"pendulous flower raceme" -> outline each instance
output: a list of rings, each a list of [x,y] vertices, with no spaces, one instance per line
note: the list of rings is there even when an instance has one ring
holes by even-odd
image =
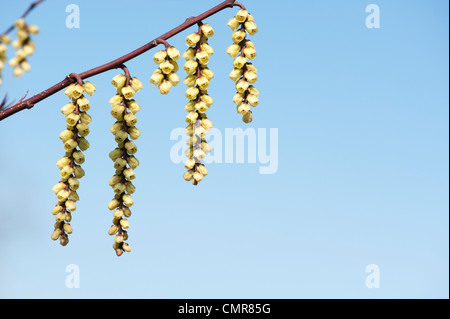
[[[162,95],[167,95],[172,87],[177,85],[180,81],[180,79],[176,73],[178,71],[179,67],[176,61],[180,58],[180,53],[175,47],[171,46],[167,46],[165,50],[161,50],[156,53],[153,58],[154,62],[160,66],[156,69],[150,79],[150,83],[158,87],[159,90]]]
[[[95,92],[96,86],[88,81],[84,83],[72,84],[65,89],[65,93],[71,102],[62,107],[61,111],[66,118],[66,128],[59,136],[64,144],[65,156],[59,159],[56,164],[60,170],[61,180],[52,189],[57,197],[57,205],[53,208],[52,213],[55,217],[54,231],[50,237],[54,240],[60,239],[60,243],[64,246],[68,244],[69,240],[68,235],[72,233],[72,228],[70,224],[72,218],[72,214],[76,209],[76,203],[79,199],[77,192],[79,185],[79,181],[85,174],[81,166],[85,161],[85,157],[82,151],[86,151],[89,147],[89,143],[85,138],[89,133],[89,125],[93,119],[86,113],[90,108],[90,104],[88,99],[82,94],[85,93],[91,95]]]
[[[205,138],[207,133],[213,126],[212,122],[206,117],[206,112],[213,103],[213,99],[209,96],[207,91],[210,82],[215,74],[209,69],[207,65],[211,56],[214,52],[213,48],[208,44],[208,39],[214,35],[214,29],[208,24],[201,24],[197,33],[193,33],[186,38],[186,43],[189,47],[182,56],[187,60],[183,68],[187,74],[184,83],[188,88],[184,95],[190,100],[184,108],[188,113],[185,120],[188,124],[184,132],[189,136],[187,141],[188,147],[186,151],[186,155],[189,159],[185,162],[185,167],[187,171],[184,175],[185,181],[192,181],[193,185],[197,185],[208,173],[206,167],[200,162],[211,150]]]
[[[257,34],[258,28],[254,21],[254,17],[245,10],[241,8],[238,12],[235,17],[229,20],[228,25],[234,32],[232,38],[234,43],[227,48],[227,52],[231,57],[235,58],[233,63],[234,69],[229,76],[235,83],[237,92],[233,98],[233,102],[237,105],[237,112],[243,116],[243,120],[246,124],[253,121],[251,107],[256,107],[259,102],[259,92],[253,85],[257,80],[257,69],[249,60],[255,59],[257,54],[253,43],[247,39],[247,34],[252,35]]]
[[[140,110],[140,106],[133,98],[135,93],[139,91],[142,87],[142,83],[136,78],[130,78],[126,71],[127,76],[120,74],[114,77],[112,81],[113,86],[117,89],[117,94],[112,97],[109,101],[112,107],[111,114],[116,121],[109,131],[115,136],[115,140],[118,145],[109,155],[114,164],[116,171],[114,176],[110,179],[109,184],[113,189],[115,196],[108,205],[109,210],[114,211],[112,225],[109,231],[109,235],[115,235],[115,240],[113,247],[118,257],[122,255],[124,251],[129,252],[131,251],[129,244],[125,242],[128,238],[128,233],[129,223],[127,219],[131,216],[131,212],[130,208],[134,202],[131,196],[135,191],[135,187],[132,182],[136,177],[134,171],[138,166],[139,162],[135,156],[137,148],[133,140],[137,140],[141,135],[140,131],[136,128],[137,120],[135,114]]]
[[[2,84],[2,74],[1,76],[2,71],[4,68],[5,63],[7,60],[6,54],[7,50],[7,46],[10,42],[10,37],[9,39],[8,35],[5,34],[0,36],[0,87]]]
[[[16,56],[10,59],[9,62],[10,66],[14,68],[14,75],[19,77],[19,76],[23,75],[24,71],[30,71],[31,67],[28,61],[27,62],[27,57],[32,55],[34,52],[36,47],[31,39],[31,35],[35,35],[39,33],[39,28],[35,25],[27,25],[24,18],[20,18],[15,22],[14,26],[17,30],[16,35],[18,38],[11,43],[14,49],[16,49]]]

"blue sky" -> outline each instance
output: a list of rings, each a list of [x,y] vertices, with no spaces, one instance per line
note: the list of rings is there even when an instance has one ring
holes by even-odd
[[[184,126],[185,87],[181,84],[164,97],[147,81],[156,67],[152,60],[154,50],[127,63],[130,72],[145,84],[135,98],[142,106],[137,126],[142,132],[136,157],[140,158],[129,233],[133,253],[117,258],[111,248],[114,239],[106,234],[113,216],[106,206],[113,194],[107,183],[114,170],[107,154],[116,146],[108,128],[113,124],[108,101],[114,92],[109,80],[119,72],[113,71],[91,78],[98,90],[91,99],[93,122],[84,166],[87,175],[81,181],[79,206],[71,221],[74,231],[66,248],[50,240],[54,219],[50,212],[56,201],[51,188],[58,180],[57,159],[64,155],[58,135],[64,128],[64,118],[59,109],[68,101],[62,92],[0,123],[0,204],[2,253],[0,259],[0,298],[448,298],[449,267],[448,190],[448,1],[355,1],[268,1],[244,0],[244,4],[254,16],[261,31],[251,39],[257,47],[258,88],[261,93],[260,104],[254,111],[254,120],[247,128],[278,128],[278,171],[270,175],[259,175],[260,163],[215,163],[208,165],[209,174],[198,188],[183,181],[184,165],[171,162],[170,152],[175,143],[169,136],[174,129]],[[26,18],[42,30],[35,38],[37,49],[30,61],[33,71],[15,79],[10,68],[3,70],[4,83],[0,93],[19,99],[28,89],[31,96],[53,85],[72,72],[82,72],[110,61],[150,41],[184,21],[189,16],[202,13],[220,1],[189,1],[169,0],[162,2],[135,0],[132,5],[118,1],[46,1]],[[235,92],[229,76],[233,60],[224,52],[232,42],[227,22],[238,9],[227,9],[207,20],[217,33],[210,41],[216,52],[209,65],[216,75],[208,91],[216,102],[207,113],[217,129],[245,128],[231,100]],[[31,1],[6,1],[0,14],[0,29],[6,29],[25,9]],[[373,2],[380,7],[380,29],[367,29],[365,7]],[[65,25],[67,5],[73,3],[80,7],[80,29],[68,29]],[[365,284],[368,264],[378,264],[380,271],[380,288],[368,289]],[[76,264],[80,271],[80,288],[66,288],[67,265]],[[184,52],[184,37],[194,31],[194,27],[168,41]]]

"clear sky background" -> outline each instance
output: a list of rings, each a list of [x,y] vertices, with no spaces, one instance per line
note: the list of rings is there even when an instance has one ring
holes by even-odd
[[[60,109],[69,99],[61,92],[0,123],[0,298],[449,298],[448,143],[448,67],[448,1],[437,0],[256,1],[243,0],[261,30],[253,39],[259,55],[254,62],[259,71],[260,104],[254,111],[253,128],[278,128],[279,168],[275,175],[259,175],[260,163],[208,164],[209,174],[198,188],[183,181],[184,166],[171,162],[170,151],[176,142],[169,139],[173,129],[184,126],[185,85],[181,84],[164,97],[147,81],[156,67],[152,60],[154,50],[126,64],[132,73],[144,83],[144,89],[135,96],[142,106],[137,125],[143,135],[137,142],[141,166],[136,170],[137,180],[129,232],[133,252],[117,258],[112,248],[113,238],[107,234],[113,216],[106,206],[113,195],[107,183],[114,172],[108,153],[116,146],[109,129],[113,122],[108,101],[114,92],[109,80],[119,72],[113,71],[89,79],[99,88],[91,99],[93,121],[84,168],[87,175],[81,180],[80,201],[71,223],[74,231],[66,248],[50,239],[54,221],[51,211],[57,200],[50,188],[58,181],[59,171],[54,162],[64,154],[58,135],[66,127]],[[38,49],[30,59],[32,71],[17,79],[7,66],[0,94],[20,99],[28,89],[31,96],[55,84],[72,72],[83,72],[132,51],[183,22],[188,16],[200,14],[220,2],[208,0],[125,1],[47,0],[28,16],[27,22],[38,25],[42,32],[34,38]],[[232,42],[227,22],[238,9],[227,9],[207,20],[217,32],[210,42],[216,51],[209,66],[216,74],[209,91],[215,102],[208,115],[218,129],[245,127],[232,102],[235,88],[228,76],[233,60],[224,52]],[[0,29],[7,29],[31,2],[3,0],[0,15]],[[81,7],[80,29],[66,29],[66,6],[72,2]],[[367,29],[365,7],[373,2],[381,8],[381,28]],[[74,263],[80,267],[80,288],[66,288],[66,266]],[[368,264],[378,264],[380,271],[380,288],[368,289],[365,284]],[[169,41],[183,52],[186,48],[183,39],[197,28],[193,27]]]

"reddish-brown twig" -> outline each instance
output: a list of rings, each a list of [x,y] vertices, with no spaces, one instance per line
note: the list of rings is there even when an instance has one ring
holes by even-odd
[[[84,79],[103,73],[107,71],[119,68],[126,62],[148,51],[158,45],[161,40],[166,40],[213,15],[227,8],[231,8],[236,5],[241,7],[241,4],[234,3],[237,0],[225,0],[220,4],[196,17],[190,17],[183,23],[177,27],[153,40],[141,47],[117,59],[103,65],[78,74],[82,79]],[[20,103],[17,103],[11,107],[0,112],[0,121],[26,108],[31,108],[37,103],[47,98],[63,89],[74,82],[73,79],[66,77],[65,79],[46,90]]]

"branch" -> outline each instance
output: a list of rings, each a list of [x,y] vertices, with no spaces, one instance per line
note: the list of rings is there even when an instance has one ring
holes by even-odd
[[[44,1],[45,0],[38,0],[34,2],[33,2],[26,11],[22,14],[21,18],[25,18],[35,7]],[[14,25],[13,25],[7,29],[2,35],[6,35],[10,33],[13,29],[14,31]]]
[[[114,69],[121,68],[125,62],[131,60],[155,47],[160,43],[165,43],[161,40],[167,40],[172,37],[192,26],[199,23],[203,20],[227,8],[231,8],[235,6],[243,7],[243,5],[235,2],[237,0],[225,0],[225,1],[213,8],[196,17],[190,17],[182,24],[168,32],[158,37],[154,40],[135,50],[117,59],[103,65],[78,74],[81,79],[85,79]],[[11,107],[0,112],[0,121],[22,110],[32,108],[37,103],[47,98],[75,82],[74,78],[67,76],[65,79],[46,90],[43,91],[28,99],[16,104]]]

